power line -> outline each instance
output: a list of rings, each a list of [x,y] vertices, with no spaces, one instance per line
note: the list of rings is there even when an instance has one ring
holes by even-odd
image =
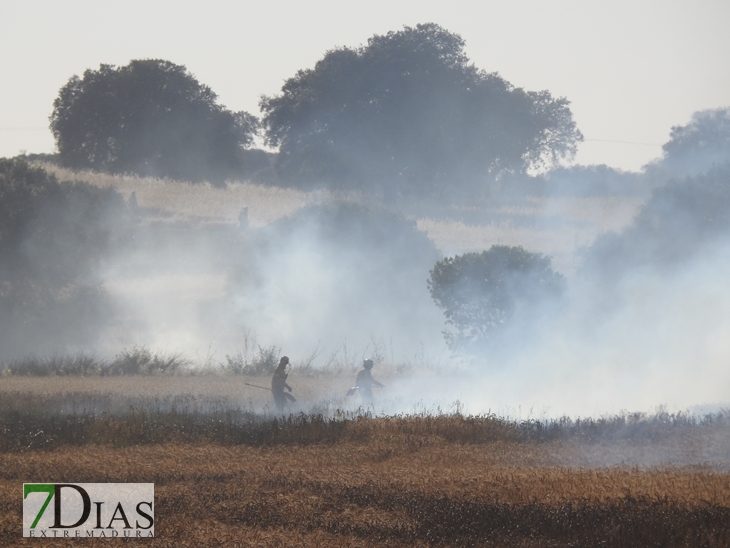
[[[8,127],[6,128],[0,128],[0,131],[10,131],[8,132],[17,131],[46,131],[49,129],[46,127]]]
[[[663,146],[659,143],[652,143],[638,142],[618,140],[594,139],[584,139],[584,142],[602,142],[611,143],[630,144],[634,145],[653,146]]]

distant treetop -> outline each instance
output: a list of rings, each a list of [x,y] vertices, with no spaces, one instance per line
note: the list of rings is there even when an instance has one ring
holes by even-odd
[[[672,177],[682,177],[698,175],[707,171],[714,165],[718,165],[730,161],[730,108],[720,108],[700,111],[694,113],[689,123],[682,126],[672,126],[670,138],[663,146],[663,156],[658,160],[646,166],[646,173],[656,182],[661,183]]]

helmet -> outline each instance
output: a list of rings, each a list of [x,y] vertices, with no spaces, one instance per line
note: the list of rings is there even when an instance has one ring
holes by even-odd
[[[373,369],[371,368],[375,365],[374,364],[373,360],[369,359],[365,359],[367,360],[364,360],[363,367],[367,369]]]

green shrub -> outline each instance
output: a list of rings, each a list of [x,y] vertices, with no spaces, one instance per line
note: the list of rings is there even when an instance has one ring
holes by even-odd
[[[189,362],[178,353],[174,353],[166,355],[160,354],[153,354],[148,348],[141,346],[133,346],[132,348],[124,350],[117,355],[105,373],[111,375],[145,375],[174,374],[179,372],[189,365]]]
[[[106,366],[104,362],[99,360],[90,354],[82,353],[67,355],[56,354],[46,358],[33,356],[11,361],[0,368],[0,373],[5,375],[22,376],[87,376],[100,374]]]
[[[232,356],[226,354],[226,360],[225,369],[234,374],[240,375],[263,376],[267,376],[272,375],[278,363],[281,349],[273,345],[268,347],[264,348],[259,345],[257,352],[250,360],[244,353],[238,353]]]
[[[493,246],[488,250],[481,253],[467,253],[438,261],[432,269],[427,283],[433,299],[443,311],[448,323],[455,329],[444,333],[450,348],[461,349],[481,344],[488,340],[499,330],[510,324],[516,316],[562,293],[564,282],[562,275],[552,270],[550,258],[540,254],[528,252],[521,247]]]

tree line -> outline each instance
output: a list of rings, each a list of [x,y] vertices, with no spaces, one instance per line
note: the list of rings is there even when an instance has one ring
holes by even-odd
[[[528,91],[514,86],[499,75],[479,69],[467,57],[463,38],[431,22],[371,37],[364,46],[332,48],[311,68],[302,69],[285,81],[279,94],[260,97],[261,118],[247,112],[232,112],[219,103],[217,95],[181,65],[159,59],[134,60],[122,68],[107,64],[71,77],[54,101],[50,124],[62,166],[118,173],[128,173],[224,185],[227,179],[251,179],[263,183],[309,188],[316,187],[362,191],[388,201],[402,196],[447,199],[489,197],[495,188],[521,193],[572,192],[603,194],[616,187],[627,193],[662,184],[672,177],[694,175],[730,158],[730,108],[697,112],[687,126],[674,126],[661,158],[647,165],[642,176],[602,166],[560,167],[560,161],[572,158],[583,137],[576,125],[567,98],[555,98],[547,91]],[[261,140],[270,147],[267,151],[256,146]],[[541,169],[541,176],[527,175]]]
[[[555,98],[547,91],[534,92],[515,87],[496,73],[487,73],[473,65],[465,54],[463,38],[431,22],[371,37],[363,47],[330,49],[313,68],[303,69],[284,82],[279,95],[261,97],[262,119],[246,112],[232,112],[218,103],[217,95],[182,66],[161,59],[135,60],[122,67],[104,65],[69,79],[54,102],[50,123],[62,165],[74,168],[88,168],[115,173],[127,172],[218,184],[261,168],[280,183],[301,186],[323,186],[378,192],[381,196],[416,195],[440,196],[455,191],[478,195],[492,180],[506,173],[521,173],[533,167],[550,166],[574,154],[582,136],[573,119],[567,98]],[[275,155],[255,154],[252,146],[258,135],[279,152]]]

